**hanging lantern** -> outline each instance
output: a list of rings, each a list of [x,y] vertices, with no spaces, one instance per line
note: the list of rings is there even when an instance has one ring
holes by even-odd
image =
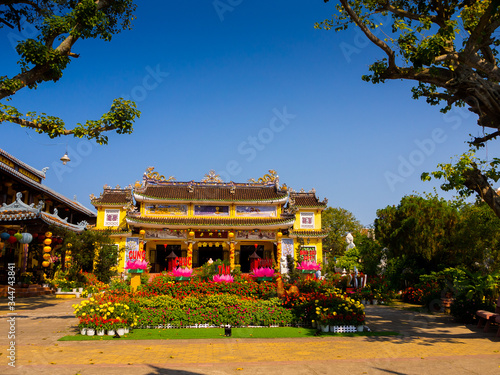
[[[50,264],[50,262],[48,261],[43,261],[42,264],[43,267],[48,267]]]
[[[5,245],[3,242],[0,242],[0,251],[3,250],[3,249]]]
[[[9,243],[14,244],[16,241],[17,243],[17,238],[14,236],[10,236],[8,240]]]
[[[45,237],[49,237],[48,238],[52,237],[52,233],[50,232],[46,232],[45,235]]]
[[[47,238],[42,242],[46,245],[51,245],[52,243],[52,239],[48,238]]]
[[[37,238],[38,237],[38,233],[34,233],[32,234],[33,238]]]
[[[277,234],[278,238],[281,238],[282,236],[282,232],[278,232]]]
[[[43,259],[47,261],[50,259],[51,255],[48,253],[44,253],[43,255]]]
[[[139,232],[140,235],[145,235],[146,231],[143,229],[142,228]]]
[[[21,239],[18,241],[23,244],[28,244],[32,242],[33,238],[33,236],[29,233],[22,233]]]
[[[15,233],[14,236],[17,240],[18,242],[19,240],[19,243],[22,238],[22,234],[20,233]]]
[[[233,238],[234,237],[234,233],[233,232],[229,232],[228,235],[229,238]]]
[[[219,242],[216,242],[215,245],[217,248],[219,246]]]
[[[39,242],[43,242],[44,238],[45,240],[45,235],[43,234],[39,234],[37,238]]]
[[[10,238],[10,234],[6,232],[4,232],[0,234],[0,238],[3,240],[8,240]]]
[[[43,249],[44,252],[49,253],[51,252],[52,248],[49,246],[45,246]]]
[[[6,232],[10,233],[8,234],[12,236],[13,235],[16,233],[16,230],[11,229]]]
[[[71,255],[71,250],[67,250],[66,253],[66,255]]]
[[[191,230],[189,233],[189,236],[193,237],[195,234],[195,232]]]

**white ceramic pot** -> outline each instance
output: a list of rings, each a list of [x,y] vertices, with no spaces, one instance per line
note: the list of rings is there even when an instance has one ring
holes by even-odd
[[[125,328],[118,328],[116,331],[119,336],[123,336],[125,333]]]
[[[87,333],[87,328],[81,328],[81,332],[80,330],[81,335],[86,335]]]
[[[115,335],[115,331],[113,330],[108,330],[107,333],[108,336],[114,336]]]
[[[97,336],[104,336],[105,334],[105,330],[103,329],[98,330],[96,332]]]
[[[357,332],[363,332],[364,328],[364,326],[363,325],[359,325],[358,327],[357,325]]]
[[[327,332],[331,331],[328,329],[330,328],[329,325],[320,325],[321,331],[323,332]]]
[[[95,332],[96,331],[92,328],[88,328],[86,334],[89,336],[94,336]]]
[[[128,334],[130,332],[130,328],[129,327],[125,327],[124,330],[125,330],[125,334]]]

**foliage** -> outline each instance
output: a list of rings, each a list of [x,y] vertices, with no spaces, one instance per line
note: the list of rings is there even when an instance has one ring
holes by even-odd
[[[292,255],[288,254],[286,257],[288,272],[286,276],[286,280],[291,284],[294,284],[299,281],[301,277],[301,273],[296,267],[296,263]],[[301,255],[298,255],[297,260],[297,264],[301,262],[303,258]]]
[[[130,28],[134,18],[133,13],[136,7],[132,0],[97,1],[87,0],[78,1],[56,0],[19,1],[0,2],[0,28],[7,27],[21,29],[28,27],[37,31],[38,35],[18,42],[16,50],[20,58],[18,62],[22,70],[14,77],[0,76],[0,99],[8,100],[20,90],[26,87],[36,89],[40,83],[59,80],[72,58],[80,57],[71,50],[78,39],[102,39],[109,42],[113,35]],[[109,111],[98,120],[89,120],[82,124],[78,123],[73,129],[67,129],[63,120],[54,116],[30,111],[23,113],[13,106],[0,103],[0,123],[7,121],[33,129],[39,133],[45,133],[51,138],[70,134],[79,138],[95,139],[98,144],[107,144],[108,138],[103,133],[114,129],[119,134],[131,134],[134,120],[141,115],[134,102],[120,98],[114,100]]]
[[[345,235],[350,231],[354,235],[358,233],[363,227],[360,223],[350,211],[339,207],[340,208],[327,207],[322,213],[321,217],[322,221],[322,229],[328,231],[327,237],[323,239],[323,247],[328,253],[330,257],[341,255],[343,254],[346,247]]]
[[[445,105],[440,111],[447,112],[454,106],[467,106],[470,111],[478,115],[478,126],[495,130],[494,132],[472,139],[471,144],[476,147],[484,147],[487,141],[497,138],[500,133],[500,108],[498,104],[500,75],[497,55],[500,42],[497,31],[500,24],[500,11],[498,1],[492,0],[465,2],[456,0],[444,3],[440,1],[407,1],[341,0],[336,7],[338,11],[332,18],[316,24],[316,28],[345,30],[352,25],[358,26],[368,39],[384,53],[385,57],[374,62],[369,68],[371,74],[361,77],[367,82],[382,83],[389,79],[417,81],[417,85],[411,89],[414,99],[423,98],[431,105]],[[492,188],[492,183],[497,181],[500,176],[497,170],[499,159],[495,158],[488,162],[473,160],[471,152],[461,156],[457,163],[440,165],[441,170],[431,174],[437,178],[443,178],[447,181],[443,186],[444,190],[456,189],[462,195],[470,195],[473,191],[486,202],[496,215],[500,218],[500,197]],[[426,180],[431,176],[426,173],[421,176]]]
[[[366,274],[371,275],[376,275],[381,272],[380,265],[381,260],[383,255],[383,247],[379,242],[374,236],[371,231],[359,234],[356,238],[356,245],[355,249],[359,254],[359,259],[361,262],[358,266],[357,264],[358,269]]]
[[[207,281],[192,280],[188,282],[174,282],[172,277],[162,275],[154,278],[151,283],[142,287],[138,294],[140,296],[144,296],[167,295],[178,299],[182,299],[191,296],[195,296],[224,293],[237,295],[241,297],[246,297],[268,299],[276,296],[276,289],[277,287],[275,282],[270,282],[258,283],[251,280],[241,281],[236,280],[231,283],[215,283]]]
[[[201,270],[197,271],[198,276],[204,280],[212,280],[214,275],[218,275],[219,273],[219,266],[221,266],[225,267],[229,266],[229,261],[223,261],[219,259],[216,260],[211,263],[208,262],[202,265]]]
[[[375,221],[375,235],[381,245],[388,248],[388,257],[395,258],[404,255],[414,260],[419,268],[423,267],[430,270],[434,270],[440,265],[445,262],[449,255],[450,242],[455,225],[458,220],[458,213],[455,205],[435,196],[430,195],[425,198],[418,196],[404,196],[397,207],[389,206],[383,209],[377,210],[377,217]]]
[[[351,249],[347,249],[342,256],[337,259],[335,266],[339,268],[344,269],[348,271],[353,271],[355,266],[358,270],[362,270],[362,266],[360,264],[360,252],[357,246]]]

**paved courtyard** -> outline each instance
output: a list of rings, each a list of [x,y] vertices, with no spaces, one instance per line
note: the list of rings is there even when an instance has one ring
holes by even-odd
[[[457,325],[444,316],[430,315],[384,306],[367,306],[367,323],[373,331],[388,330],[400,332],[401,336],[341,338],[321,337],[298,339],[239,339],[199,340],[153,340],[129,341],[57,342],[61,336],[75,333],[77,321],[71,306],[76,300],[59,300],[52,296],[20,299],[16,301],[17,318],[15,327],[16,341],[16,368],[8,367],[9,329],[7,299],[0,299],[0,374],[49,374],[53,375],[100,374],[299,374],[500,374],[500,338],[495,337],[496,329],[486,334],[472,326]]]

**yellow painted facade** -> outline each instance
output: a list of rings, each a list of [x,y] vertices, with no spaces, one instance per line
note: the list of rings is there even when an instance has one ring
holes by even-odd
[[[321,233],[321,211],[326,207],[326,203],[318,201],[314,193],[296,192],[290,191],[276,179],[236,184],[207,179],[200,182],[181,182],[159,179],[150,173],[145,175],[143,183],[123,189],[106,188],[99,198],[91,196],[92,204],[97,208],[97,220],[95,230],[111,230],[116,243],[120,247],[119,271],[123,272],[128,253],[127,244],[138,242],[151,266],[151,272],[160,272],[169,268],[169,256],[176,256],[176,262],[183,262],[190,267],[198,267],[210,259],[228,261],[232,268],[241,267],[241,272],[250,272],[250,257],[254,252],[261,257],[263,264],[272,264],[278,269],[283,258],[282,249],[293,247],[295,258],[306,247],[318,262],[322,260]],[[300,202],[304,196],[317,207],[303,207],[299,204],[294,205],[292,201]]]

